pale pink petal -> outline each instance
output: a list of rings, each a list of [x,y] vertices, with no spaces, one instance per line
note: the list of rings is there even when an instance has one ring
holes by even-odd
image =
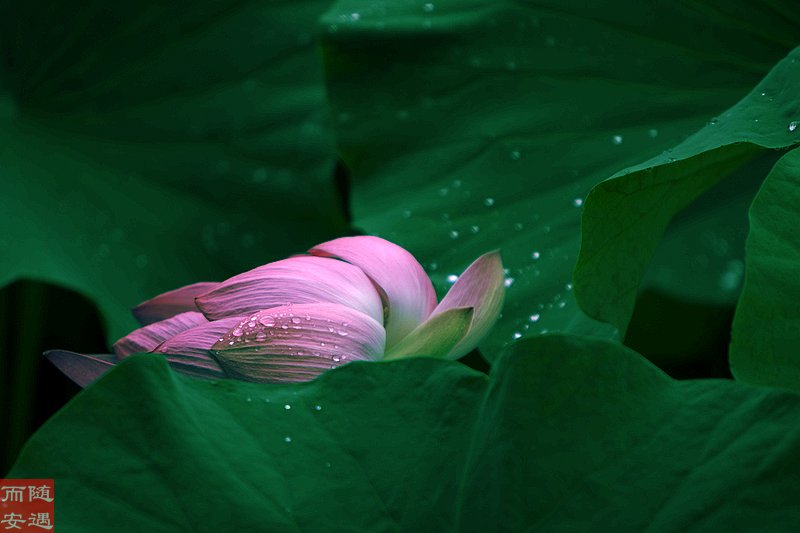
[[[215,359],[211,356],[210,349],[226,333],[241,322],[242,317],[231,317],[222,320],[210,322],[204,320],[202,324],[179,333],[162,343],[152,350],[155,353],[164,355],[172,368],[177,371],[195,377],[219,379],[227,376]]]
[[[358,310],[381,322],[383,318],[383,310],[380,298],[370,279],[359,268],[335,259],[305,256],[296,256],[259,267],[224,281],[215,289],[197,298],[197,305],[210,321],[226,317],[247,315],[266,309],[289,304],[336,303]]]
[[[319,303],[284,306],[261,311],[243,320],[223,336],[211,349],[228,376],[250,381],[267,382],[295,382],[311,380],[326,370],[354,360],[376,360],[382,357],[385,346],[385,332],[381,324],[373,318],[361,312],[340,304]]]
[[[115,343],[113,349],[117,357],[121,359],[135,353],[151,351],[166,340],[186,330],[207,322],[203,314],[196,312],[185,312],[135,330]]]
[[[387,346],[391,347],[415,328],[427,318],[436,306],[436,295],[430,280],[422,267],[410,253],[398,245],[374,236],[356,236],[339,238],[316,246],[308,252],[320,256],[333,257],[346,261],[360,268],[379,286],[387,312],[385,323],[387,334]]]
[[[388,360],[406,357],[425,356],[438,358],[447,356],[464,337],[468,330],[472,319],[473,308],[450,308],[432,317],[419,326],[388,351],[383,359]]]
[[[82,387],[87,386],[112,367],[113,367],[116,361],[116,357],[111,354],[97,354],[87,355],[61,350],[52,350],[44,353],[48,360],[75,383]]]
[[[132,311],[135,318],[143,325],[154,323],[184,312],[193,311],[198,311],[194,301],[196,297],[212,290],[219,283],[215,282],[198,282],[159,295],[136,306]]]
[[[501,311],[505,293],[504,288],[504,275],[502,262],[499,252],[490,252],[480,257],[470,265],[458,279],[434,311],[432,317],[454,307],[474,307],[474,312],[471,325],[465,336],[446,357],[450,359],[456,359],[468,353],[478,344],[495,323]]]

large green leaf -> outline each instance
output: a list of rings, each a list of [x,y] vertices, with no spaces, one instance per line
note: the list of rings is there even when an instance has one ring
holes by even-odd
[[[734,321],[730,351],[731,370],[737,378],[751,382],[800,389],[800,358],[797,351],[800,346],[800,312],[797,305],[800,300],[800,242],[797,232],[800,224],[800,150],[794,149],[781,158],[768,176],[753,203],[750,212],[751,228],[747,243],[746,279]]]
[[[673,146],[744,95],[796,42],[796,23],[766,2],[718,2],[715,7],[688,2],[644,6],[631,0],[608,5],[576,5],[565,2],[495,2],[491,0],[381,3],[341,0],[323,17],[325,63],[330,99],[337,121],[337,139],[344,159],[353,174],[353,221],[367,231],[397,240],[423,259],[441,292],[473,258],[490,249],[501,247],[510,278],[504,316],[483,347],[489,357],[513,338],[559,330],[608,336],[612,333],[582,315],[571,293],[572,272],[579,248],[581,203],[591,187],[622,169]],[[681,276],[664,282],[670,289],[682,284]]]
[[[445,531],[550,530],[678,531],[687,529],[792,531],[800,517],[800,395],[721,380],[674,382],[635,353],[611,342],[548,335],[518,344],[497,366],[490,380],[458,363],[425,359],[349,364],[307,384],[272,386],[230,381],[204,382],[176,376],[157,355],[134,356],[88,389],[52,419],[28,443],[10,477],[56,477],[58,528],[96,530],[112,525],[123,530]]]
[[[159,292],[190,282],[221,278],[302,249],[345,230],[341,206],[331,181],[336,156],[329,131],[319,59],[312,38],[317,18],[328,2],[312,1],[285,3],[200,2],[187,6],[134,2],[102,3],[4,2],[0,7],[0,58],[5,69],[0,97],[0,194],[4,210],[0,230],[0,285],[24,276],[75,288],[96,301],[110,323],[109,338],[117,338],[133,326],[127,308]]]
[[[711,121],[702,129],[671,150],[626,170],[596,186],[587,199],[583,217],[583,238],[575,275],[576,292],[581,306],[589,315],[616,325],[621,331],[626,328],[635,302],[637,290],[651,255],[671,217],[705,191],[767,149],[785,148],[800,141],[800,68],[798,64],[800,49],[795,49],[788,57],[780,61],[750,93],[730,109]],[[738,276],[743,272],[739,263]]]

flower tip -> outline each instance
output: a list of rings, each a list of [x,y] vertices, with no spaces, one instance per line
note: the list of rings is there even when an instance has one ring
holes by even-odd
[[[48,360],[75,383],[84,388],[90,384],[114,365],[117,359],[111,354],[101,354],[87,355],[61,350],[50,350],[42,353]]]

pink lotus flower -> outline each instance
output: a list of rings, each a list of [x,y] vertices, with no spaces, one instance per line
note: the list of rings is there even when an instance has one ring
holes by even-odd
[[[433,286],[419,263],[403,248],[374,236],[343,237],[315,246],[307,254],[273,262],[217,283],[196,283],[160,295],[135,307],[133,313],[143,326],[114,343],[112,355],[85,355],[62,351],[47,351],[47,357],[74,381],[84,387],[118,361],[136,352],[163,353],[174,370],[191,376],[216,379],[228,377],[257,382],[296,382],[310,380],[329,369],[354,360],[375,361],[415,356],[426,356],[456,359],[471,351],[494,324],[501,310],[504,293],[503,266],[498,252],[488,253],[477,259],[459,278],[438,306]]]

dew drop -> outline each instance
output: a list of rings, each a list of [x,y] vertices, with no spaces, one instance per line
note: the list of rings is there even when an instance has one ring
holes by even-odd
[[[252,402],[252,397],[248,396],[246,399],[246,402]]]
[[[292,442],[292,438],[290,436],[286,436],[285,435],[284,440],[286,443],[290,443]]]
[[[514,332],[512,336],[513,339],[516,340],[522,337],[522,334],[519,332]]]
[[[289,410],[291,409],[291,405],[289,404],[285,404],[284,407],[285,410]]]
[[[340,330],[336,332],[338,335],[344,337],[349,335],[350,334],[346,331],[344,330]]]
[[[532,322],[536,322],[539,321],[540,317],[540,314],[536,313],[529,316],[529,320]]]
[[[322,410],[322,406],[320,405],[315,405],[314,408],[316,411],[320,411]]]
[[[494,205],[496,203],[495,202],[494,198],[488,197],[484,199],[484,202],[483,202],[486,207],[490,207]]]
[[[435,7],[433,3],[424,3],[422,7],[423,11],[427,13],[430,13],[434,11]]]
[[[237,327],[232,332],[233,336],[237,337],[241,337],[243,333],[242,329]]]
[[[262,317],[259,321],[263,326],[268,327],[272,327],[275,325],[275,321],[273,316],[269,315]]]
[[[791,121],[788,125],[788,130],[789,132],[793,132],[797,129],[800,122],[796,121]]]
[[[300,324],[301,322],[301,318],[297,317],[292,317],[291,320],[292,323],[295,324]]]
[[[536,251],[534,251],[531,255],[531,256],[533,260],[537,260],[540,259],[540,252]]]
[[[457,239],[459,236],[459,232],[455,230],[451,230],[449,233],[450,238],[453,239]]]
[[[480,227],[476,225],[472,225],[470,228],[471,233],[476,234],[480,231]]]
[[[576,207],[581,207],[583,204],[583,199],[581,198],[575,198],[573,201],[573,205]]]
[[[565,290],[567,291],[571,291],[573,288],[573,284],[571,283],[567,283],[565,286]]]
[[[341,361],[341,357],[337,355],[334,355],[332,358],[333,361],[335,362],[339,362]]]
[[[648,132],[648,134],[650,138],[654,138],[658,136],[658,132],[659,133],[657,129],[649,129]]]
[[[458,280],[458,276],[454,274],[450,274],[446,278],[449,283],[454,283]]]
[[[623,141],[623,137],[620,135],[614,135],[612,138],[612,140],[613,144],[618,145],[620,145]]]
[[[261,331],[259,331],[256,335],[256,339],[257,341],[262,342],[266,340],[267,336],[265,332]]]
[[[515,280],[515,279],[511,277],[508,277],[504,279],[504,285],[506,288],[510,287],[514,284]]]
[[[518,160],[521,158],[521,154],[519,150],[512,150],[510,154],[511,158],[514,160]]]

